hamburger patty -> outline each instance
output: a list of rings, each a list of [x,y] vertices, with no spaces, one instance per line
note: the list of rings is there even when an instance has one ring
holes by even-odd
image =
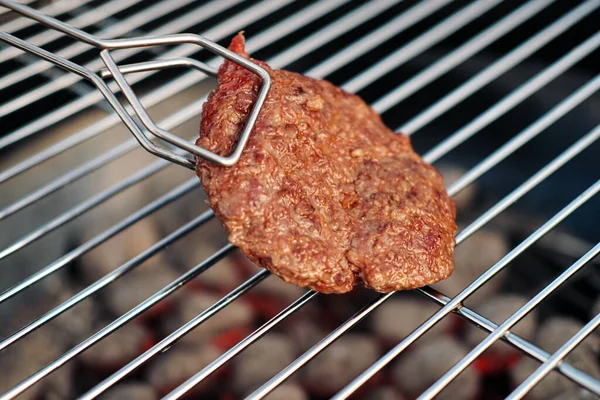
[[[273,70],[264,62],[252,60],[266,69],[273,80],[268,96],[240,159],[233,167],[223,167],[199,158],[197,169],[211,206],[228,233],[230,242],[241,249],[251,260],[291,283],[325,293],[345,293],[360,283],[381,293],[416,288],[447,278],[452,272],[455,225],[455,205],[446,193],[440,175],[413,151],[408,136],[394,133],[381,122],[380,116],[359,98],[325,81],[282,70]],[[219,70],[217,87],[203,107],[200,137],[196,144],[218,154],[227,155],[233,151],[259,91],[261,80],[255,74],[232,62],[225,61]],[[241,32],[231,41],[230,50],[248,59]]]

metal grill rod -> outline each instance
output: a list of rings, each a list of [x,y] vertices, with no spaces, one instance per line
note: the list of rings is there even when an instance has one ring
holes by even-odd
[[[552,4],[556,0],[540,0],[527,2],[473,37],[414,76],[406,82],[396,88],[375,102],[372,106],[380,115],[402,100],[413,94],[442,75],[452,70],[459,65],[502,37]]]
[[[170,393],[163,398],[166,400],[173,400],[178,399],[213,373],[233,357],[242,351],[252,343],[265,333],[262,331],[266,324],[234,346],[223,355],[193,376]],[[502,339],[516,348],[538,360],[543,362],[549,359],[550,355],[546,352],[516,335],[509,332]],[[483,330],[487,332],[491,332],[499,326],[465,306],[453,311]],[[593,385],[594,379],[583,373],[565,362],[558,366],[561,372],[576,382],[580,381],[591,380]],[[419,291],[425,296],[443,306],[448,303],[451,299],[430,287],[424,287]],[[315,295],[319,293],[310,291],[297,300],[285,309],[280,315],[297,306],[304,297],[313,294]],[[285,381],[295,370],[290,370],[288,374],[284,374],[281,378]],[[595,187],[594,194],[600,191],[600,181]],[[300,367],[312,359],[308,356],[300,365]]]
[[[40,279],[59,269],[61,267],[65,265],[59,262],[58,264],[54,263],[49,266],[48,268],[44,269],[41,273],[31,280],[28,279],[27,282],[36,282]],[[108,189],[111,191],[119,191],[124,190],[125,185],[133,184],[132,179],[127,180],[122,182],[112,189]],[[19,283],[18,288],[13,288],[10,293],[7,293],[7,298],[17,293],[28,286]],[[142,170],[137,178],[138,179],[145,177],[144,172],[149,173],[157,172],[157,168],[155,168],[151,171],[146,171]],[[31,235],[28,239],[20,242],[23,244],[29,240],[33,240],[35,235]],[[160,160],[153,165],[161,164],[167,165],[164,161]],[[63,219],[68,217],[68,215],[63,215]],[[108,191],[103,193],[106,197]],[[104,240],[109,239],[105,238]],[[35,279],[39,277],[39,279]]]
[[[600,253],[600,243],[598,243],[576,262],[548,285],[533,298],[513,314],[495,330],[490,334],[437,381],[434,385],[431,386],[418,398],[423,400],[428,399],[432,399],[442,390],[486,349],[490,347],[499,337],[503,335],[530,312],[547,297]],[[343,393],[335,397],[341,399],[347,397]],[[349,395],[351,392],[345,392]]]
[[[531,343],[508,331],[501,339],[527,355],[543,363],[550,358],[550,354]],[[596,379],[564,362],[558,368],[560,373],[585,388],[591,388],[598,387],[598,383]],[[488,333],[496,329],[498,325],[473,311],[465,306],[453,310],[453,312]],[[452,299],[429,287],[424,287],[419,292],[443,307]],[[594,194],[600,191],[600,181],[586,190],[582,196],[589,192],[595,188]]]
[[[542,234],[536,239],[530,240],[534,233],[492,267],[453,299],[451,303],[443,308],[419,327],[351,383],[346,388],[353,391],[374,375],[435,324],[460,304],[471,294],[490,279],[514,258],[537,240]],[[513,191],[462,231],[456,238],[457,247],[472,234],[536,186],[554,171],[591,144],[600,134],[600,128],[589,133],[583,138],[564,152],[562,156],[547,165],[536,174]],[[302,360],[302,356],[288,366],[286,374],[280,373],[252,394],[248,399],[259,399],[267,394],[305,364],[310,359]],[[360,321],[354,316],[330,334],[331,342]],[[461,190],[461,181],[474,169],[472,169],[448,188],[448,193],[453,196]],[[489,165],[481,172],[479,176],[499,163],[501,159],[495,161],[494,165]],[[380,295],[377,300],[386,301],[392,294]],[[535,232],[547,233],[542,228],[549,226],[548,231],[555,225],[544,225]],[[568,215],[575,210],[569,208]],[[526,242],[527,246],[521,246]],[[535,122],[532,126],[538,125]],[[546,115],[551,115],[551,111]],[[529,128],[522,132],[527,132]],[[513,147],[513,151],[518,149]]]
[[[41,130],[103,100],[102,96],[95,92],[81,97],[12,132],[0,139],[0,150],[28,137]],[[290,2],[292,0],[282,0],[278,2],[272,2],[268,1],[259,3],[245,10],[243,16],[238,14],[204,32],[206,36],[212,38],[217,41],[240,29],[245,25],[256,21]],[[211,15],[209,9],[199,14],[200,8],[191,13],[188,13],[162,26],[161,29],[170,29],[166,32],[177,31],[182,28],[203,21],[207,15]],[[199,81],[197,74],[185,74],[189,78],[183,83],[181,78],[171,82],[161,101]],[[169,58],[186,56],[196,51],[197,47],[181,46],[163,54],[164,58]],[[109,128],[119,123],[119,118],[113,116],[113,120],[104,122]],[[151,73],[147,73],[133,78],[133,82],[143,79]],[[213,6],[212,2],[201,7]],[[219,8],[213,15],[224,10]],[[153,35],[162,32],[150,31]],[[219,2],[219,6],[230,2]],[[124,55],[128,50],[119,52]],[[103,67],[103,64],[99,63],[98,68]],[[108,87],[116,88],[116,84]],[[62,87],[56,88],[52,90],[60,90]]]
[[[31,204],[46,195],[58,189],[68,183],[72,182],[76,179],[85,175],[86,171],[92,171],[101,166],[115,159],[121,155],[125,154],[126,148],[118,152],[116,148],[114,153],[118,153],[108,157],[108,153],[104,156],[99,157],[98,162],[91,162],[87,164],[90,165],[86,168],[81,167],[76,170],[79,171],[75,174],[73,170],[71,173],[67,174],[62,178],[56,179],[53,183],[46,186],[37,190],[33,193],[1,211],[0,212],[0,219],[4,218],[21,209],[26,206]],[[559,73],[555,71],[561,71],[567,68],[567,65],[571,65],[584,56],[580,51],[578,54],[572,54],[573,52],[578,53],[573,51],[562,59],[568,58],[572,60],[567,63],[562,64],[558,62],[554,64],[554,75]],[[510,18],[516,14],[520,14],[525,16],[530,14],[524,13],[526,12],[521,13],[522,7],[509,15]],[[410,85],[415,80],[413,79],[418,78],[422,75],[420,73],[419,75],[399,87],[400,88],[406,87],[407,83]],[[134,142],[130,142],[130,146],[125,146],[132,150],[137,147]],[[551,36],[549,35],[545,35],[541,36],[546,40],[546,42],[550,40]],[[534,3],[530,3],[529,2],[530,6],[536,5],[536,8],[532,11],[537,11],[540,7]],[[458,132],[451,137],[453,138],[462,136]],[[325,35],[313,35],[305,40],[312,39],[312,36],[317,36],[322,37]],[[513,99],[516,97],[516,93],[514,93],[515,97],[511,94],[510,98]],[[600,3],[596,1],[595,7],[592,8],[592,9],[598,6]],[[422,73],[425,73],[432,68],[428,68]],[[339,22],[346,22],[341,20],[336,21],[336,25]],[[536,37],[541,34],[549,29],[545,29],[544,32],[540,32]],[[518,100],[514,99],[512,104],[515,104]],[[577,55],[579,58],[572,58],[573,55]],[[564,17],[569,17],[572,13],[570,13]],[[498,26],[503,27],[503,25],[496,25],[491,28]],[[431,162],[431,160],[426,158],[426,161]],[[565,29],[565,25],[559,25]],[[464,130],[461,130],[460,133],[464,133]],[[590,46],[589,51],[593,50]],[[494,110],[489,110],[488,113],[493,111]],[[358,15],[362,15],[362,13],[358,13]],[[577,15],[582,16],[578,12]],[[502,21],[506,21],[506,18],[502,20]],[[557,21],[553,26],[560,21]],[[480,37],[483,33],[477,36]],[[478,79],[475,77],[471,79]],[[579,11],[577,9],[573,11]],[[487,29],[486,32],[490,32]],[[368,37],[364,38],[368,40]],[[422,86],[419,83],[418,86]],[[457,138],[452,140],[458,140]],[[563,17],[561,20],[565,19]],[[329,29],[328,32],[332,30]],[[561,64],[560,66],[556,64]],[[455,54],[456,52],[451,53]]]
[[[71,305],[69,305],[69,302],[66,302],[61,305],[64,309],[63,311],[69,308],[76,303],[71,303]],[[36,320],[38,321],[34,322],[34,325],[39,326],[45,323],[40,320]],[[52,314],[54,315],[52,318],[60,313],[55,314],[55,313]],[[0,345],[0,350],[2,347],[2,345]],[[162,162],[162,160],[157,161],[160,162]],[[30,327],[31,329],[31,324]]]
[[[97,8],[89,10],[66,21],[70,25],[87,27],[109,17],[110,15],[128,8],[140,2],[140,0],[112,0]],[[29,43],[40,47],[64,36],[56,30],[46,30],[42,32],[24,39]],[[7,61],[23,54],[13,47],[8,47],[0,51],[0,60]],[[11,75],[6,75],[0,81],[1,82]],[[31,73],[25,77],[31,77],[35,73]],[[37,23],[30,19],[25,19],[33,23]],[[4,88],[0,82],[0,90]],[[45,66],[48,65],[43,62],[39,62]]]
[[[0,294],[0,304],[64,267],[79,257],[95,248],[106,241],[142,219],[183,196],[183,195],[200,186],[199,180],[194,177],[188,180],[183,184],[173,189],[130,215],[126,218],[115,224],[71,251],[52,263],[15,285],[6,290]]]
[[[221,310],[246,293],[270,275],[269,270],[262,270],[230,292],[212,305],[203,311],[187,323],[179,328],[131,362],[90,390],[83,395],[79,397],[79,400],[91,399],[95,398],[150,359],[158,354],[163,352],[179,339],[200,325]],[[269,329],[300,308],[308,302],[314,295],[307,293],[268,322],[263,325],[260,330],[261,334],[255,337],[252,341],[256,340]],[[214,364],[218,362],[222,365],[225,361],[220,362],[229,352],[229,350],[210,364]],[[232,358],[232,355],[226,359]]]
[[[296,60],[299,54],[307,54],[311,51],[315,50],[359,26],[374,17],[381,14],[393,6],[402,2],[402,1],[370,2],[365,4],[339,18],[294,44],[268,60],[269,65],[274,68],[282,68],[292,63],[288,60]],[[437,0],[416,6],[401,14],[409,13],[414,9],[425,9],[430,12],[442,6],[433,3],[445,3],[449,0],[440,1]],[[376,31],[372,31],[362,38],[369,42],[371,47],[375,47],[380,42],[376,36]],[[332,65],[337,63],[339,55],[335,53],[327,58],[322,64]],[[398,31],[405,29],[407,26],[415,24],[418,20],[413,20],[404,24],[400,24],[395,27]],[[367,50],[366,49],[359,53],[360,55],[365,54]],[[351,60],[358,58],[358,55],[354,55]],[[264,37],[265,42],[269,40],[269,37]],[[311,68],[305,74],[310,75]]]
[[[58,2],[53,2],[43,7],[39,8],[39,11],[47,15],[54,16],[65,13],[69,13],[83,5],[89,4],[92,0],[66,0]],[[13,33],[34,25],[38,22],[29,19],[17,18],[0,25],[0,30]],[[5,14],[11,10],[0,9],[0,15]]]
[[[480,114],[474,119],[430,150],[424,158],[425,161],[430,162],[437,159],[451,151],[506,113],[553,80],[572,67],[577,63],[597,49],[600,45],[600,31],[582,43],[549,67],[537,74],[501,100],[492,107]]]
[[[119,22],[102,29],[95,36],[101,37],[106,36],[117,37],[129,33],[150,21],[159,18],[188,4],[193,0],[176,1],[172,0],[163,0],[138,13],[132,15]],[[61,81],[78,81],[77,77],[70,75],[66,75],[54,81],[41,86],[0,106],[0,116],[5,116],[17,110],[58,90],[58,89],[49,90],[50,87],[55,88],[62,84]],[[24,68],[19,69],[5,76],[0,79],[0,89],[5,89],[10,86],[15,85],[32,76],[52,68],[52,65],[40,60]],[[89,40],[78,39],[80,40],[55,52],[58,56],[69,59],[80,55],[91,50]],[[98,59],[88,63],[84,67],[95,71],[102,66]],[[64,31],[55,28],[49,30],[64,38]],[[0,5],[14,7],[0,0]],[[26,8],[19,8],[20,13],[28,12]],[[70,23],[62,23],[70,27]],[[125,4],[132,0],[126,0]]]
[[[121,192],[150,177],[170,165],[169,161],[159,160],[154,162],[147,167],[138,171],[126,179],[87,199],[42,225],[38,228],[22,237],[7,247],[0,251],[0,260],[5,258],[35,241],[54,230],[106,201]]]
[[[142,170],[138,174],[127,179],[70,210],[62,214],[33,232],[25,236],[0,252],[0,259],[4,258],[30,243],[103,202],[138,182],[148,177],[169,165],[170,164],[159,161]],[[36,192],[3,210],[4,217],[11,214],[47,194],[63,186],[65,182],[69,183],[96,169],[100,166],[136,148],[134,139],[112,150],[105,155],[82,166],[45,186]],[[195,111],[190,117],[194,116],[200,108],[198,104],[202,104],[205,99],[202,99],[186,109]],[[173,115],[177,117],[189,114],[180,112]],[[171,120],[167,119],[160,125],[167,126]],[[311,11],[310,16],[315,17]],[[190,118],[185,118],[182,122]]]
[[[135,175],[128,178],[82,203],[77,207],[62,214],[33,232],[25,236],[0,252],[0,259],[4,258],[62,225],[89,210],[142,180],[147,178],[168,166],[167,162],[160,160],[141,170]],[[34,199],[38,199],[63,186],[63,183],[72,181],[79,178],[125,153],[137,148],[137,142],[132,139],[120,146],[64,175],[41,188],[37,191],[13,204],[1,212],[6,216],[27,205],[31,204]],[[170,129],[196,115],[206,99],[205,97],[163,120],[160,124]],[[296,53],[296,57],[300,57],[302,53]]]
[[[398,15],[366,36],[345,47],[332,55],[335,61],[330,63],[321,63],[315,66],[306,72],[306,75],[316,78],[323,78],[342,67],[347,65],[357,58],[357,54],[361,55],[366,53],[396,35],[426,18],[452,1],[450,0],[431,0],[433,1],[422,2]]]
[[[167,395],[163,400],[173,400],[179,398],[203,380],[216,371],[238,354],[257,340],[279,323],[304,306],[313,298],[317,296],[319,292],[308,291],[274,317],[234,346],[196,374]]]
[[[600,1],[594,0],[588,0],[564,15],[501,58],[466,82],[443,97],[425,110],[421,112],[400,127],[399,130],[408,135],[412,134],[432,121],[478,90],[515,66],[520,62],[563,33],[587,16],[600,6]],[[397,98],[393,91],[385,96]],[[387,100],[380,99],[387,103]]]
[[[355,325],[386,300],[391,297],[393,293],[380,295],[323,339],[250,395],[246,400],[256,400],[264,397],[327,347]],[[586,202],[600,192],[600,180],[562,209],[500,260],[485,273],[482,278],[487,276],[491,277],[565,219]],[[449,301],[435,314],[407,337],[404,341],[412,339],[406,346],[414,341],[450,312],[463,309],[462,303],[468,296],[459,297],[464,292],[480,281],[476,280],[458,295]],[[353,392],[382,368],[390,362],[399,354],[393,354],[394,348],[380,359],[377,363],[383,363],[380,368],[367,370],[346,387]],[[568,374],[561,368],[560,372],[571,379],[576,378],[579,384],[596,393],[600,392],[600,387],[593,388],[597,383],[592,380],[591,386],[585,381],[579,380],[577,375]],[[416,291],[426,294],[434,289],[426,287]],[[470,292],[474,292],[485,282],[482,282]],[[442,311],[449,311],[442,315]],[[418,332],[420,336],[414,337]],[[457,239],[457,245],[461,244]],[[433,318],[437,319],[431,323]],[[357,382],[360,377],[361,382]]]
[[[387,293],[389,294],[379,296],[374,299],[365,306],[332,332],[316,344],[295,360],[271,379],[245,398],[247,400],[254,400],[263,398],[294,373],[340,337],[353,326],[364,318],[395,293]]]
[[[485,159],[472,168],[463,176],[452,185],[451,195],[457,193],[472,183],[483,174],[489,170],[532,139],[590,97],[600,88],[600,74],[586,83],[575,92],[562,101],[556,106],[519,134],[515,136]]]
[[[0,174],[0,184],[41,163],[46,161],[79,144],[96,136],[107,129],[116,125],[120,120],[114,115],[110,115],[88,127],[59,142],[45,150],[13,166]],[[284,20],[263,32],[251,38],[246,42],[246,46],[249,51],[253,52],[269,44],[271,40],[276,40],[286,33],[282,28],[287,27],[302,26],[308,22],[303,17],[298,19],[296,15]],[[202,80],[205,77],[198,78],[197,74],[188,74],[183,77],[174,81],[142,98],[142,102],[148,106],[154,105]],[[47,123],[40,124],[35,121],[25,127],[11,133],[17,138],[27,137],[48,125]],[[70,107],[79,102],[74,102],[60,109],[62,114],[59,120],[71,114]],[[296,50],[288,55],[295,57],[299,54],[305,54],[301,50],[310,50],[293,46],[287,50]],[[365,6],[360,8],[362,15],[370,15],[371,10]],[[371,7],[377,4],[386,4],[393,5],[393,1],[372,3]],[[236,21],[239,25],[236,29],[240,29],[245,21]],[[211,37],[218,32],[214,29],[210,29]],[[325,28],[318,31],[325,35]],[[244,20],[249,24],[253,20]],[[2,139],[0,139],[0,148],[2,148]],[[273,62],[273,66],[278,67],[277,63]],[[48,123],[57,122],[53,120]]]
[[[457,239],[465,240],[488,222],[523,196],[528,193],[540,183],[600,138],[600,128],[595,128],[564,151],[540,170],[529,178],[515,189],[508,195],[498,202],[465,228],[457,235]]]
[[[47,323],[78,303],[100,290],[137,267],[170,244],[183,237],[195,229],[211,219],[213,215],[212,211],[207,211],[190,221],[162,239],[138,255],[95,282],[78,293],[13,334],[0,341],[0,352],[43,325]]]
[[[541,10],[541,8],[547,5],[547,1],[542,1],[535,3],[530,3],[516,10],[488,29],[476,36],[477,37],[465,44],[465,46],[470,46],[476,38],[485,38],[489,41],[490,33],[494,34],[495,39],[499,34],[503,34],[507,32],[506,28],[511,29]],[[30,204],[34,201],[40,198],[42,190],[38,190],[36,196],[28,196],[29,200],[24,199],[19,202],[22,207],[26,204]],[[319,37],[325,40],[329,40],[329,36],[337,34],[337,32],[331,33],[332,29],[328,29],[329,35],[312,35],[303,42],[311,43],[309,39],[313,39]],[[18,207],[12,207],[5,213],[0,212],[0,219],[7,216],[9,211],[12,213],[19,209]],[[466,56],[461,51],[466,47],[462,47],[448,56],[452,57],[457,54],[464,58]],[[54,191],[59,188],[61,184],[51,185]],[[335,23],[342,27],[346,24],[339,24],[346,21],[339,20]],[[284,54],[280,54],[279,59],[283,59],[287,52],[282,53]],[[50,188],[46,188],[42,193],[50,193]],[[106,162],[120,156],[116,155],[115,157],[106,160]],[[483,44],[477,40],[481,47]],[[362,13],[357,13],[357,15],[362,16]],[[97,168],[98,163],[93,166]],[[475,51],[470,51],[469,54],[473,53]],[[77,176],[84,176],[80,174]]]
[[[597,327],[600,326],[600,314],[598,314],[581,329],[562,346],[532,374],[507,397],[507,400],[515,400],[523,398],[529,391],[563,361],[566,356],[579,344],[587,337],[592,334]]]
[[[0,395],[0,400],[9,400],[14,398],[29,388],[34,384],[55,370],[86,349],[90,347],[150,308],[180,288],[192,279],[213,265],[227,255],[234,247],[228,244],[211,256],[143,302],[118,318],[105,327],[58,358],[5,393]],[[254,279],[260,278],[255,276]]]
[[[124,142],[110,151],[103,154],[87,162],[63,175],[36,189],[22,198],[0,210],[0,220],[4,219],[22,210],[47,196],[72,183],[89,173],[93,172],[110,162],[134,150],[139,148],[137,141],[133,139],[130,141]]]
[[[501,2],[501,0],[477,0],[452,15],[436,25],[425,33],[392,53],[365,70],[361,75],[354,78],[342,86],[342,88],[351,92],[357,92],[408,60],[420,54],[427,49],[431,47],[462,28],[469,23],[493,8]]]
[[[354,391],[391,361],[450,312],[461,305],[463,301],[504,268],[511,261],[520,254],[563,219],[575,210],[571,203],[553,218],[549,220],[519,245],[506,255],[457,295],[444,307],[425,322],[346,387],[343,393],[350,393]],[[551,163],[508,195],[461,232],[456,239],[458,245],[476,231],[529,191],[543,180],[546,173],[542,172],[547,168],[551,169],[556,167]],[[600,126],[591,132],[566,151],[562,155],[572,152],[573,157],[585,148],[583,140],[597,139],[600,134]],[[596,388],[587,388],[600,395],[600,385],[596,384]]]

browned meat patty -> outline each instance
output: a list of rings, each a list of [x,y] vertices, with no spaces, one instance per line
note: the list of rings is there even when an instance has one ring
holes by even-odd
[[[411,289],[434,283],[449,276],[453,268],[454,235],[456,230],[454,202],[446,195],[441,176],[414,152],[407,136],[394,133],[383,124],[379,116],[357,96],[347,93],[327,82],[280,70],[272,70],[264,62],[252,60],[267,69],[273,79],[271,89],[239,162],[231,167],[221,167],[199,158],[197,170],[212,207],[229,235],[229,240],[257,264],[268,269],[286,281],[324,293],[341,293],[350,291],[357,282],[381,292]],[[222,155],[229,155],[233,150],[260,88],[260,78],[241,66],[225,61],[219,71],[218,86],[204,105],[198,145]],[[230,50],[249,58],[245,51],[243,34],[232,39]]]

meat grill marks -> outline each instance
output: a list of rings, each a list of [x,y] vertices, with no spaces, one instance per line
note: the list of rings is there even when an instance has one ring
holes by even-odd
[[[215,213],[228,232],[231,243],[237,246],[252,260],[289,282],[325,293],[345,293],[358,283],[381,292],[411,289],[436,282],[449,276],[453,267],[452,256],[456,226],[454,202],[447,196],[440,175],[413,151],[407,136],[394,133],[383,125],[379,116],[359,98],[325,82],[282,70],[272,70],[264,62],[254,61],[268,70],[272,79],[272,86],[241,159],[233,167],[220,167],[199,158],[197,170]],[[218,86],[204,106],[200,137],[196,144],[218,154],[228,155],[235,145],[258,92],[261,80],[245,68],[226,61],[220,69]],[[232,41],[229,49],[249,59],[244,47],[244,36],[239,34]]]

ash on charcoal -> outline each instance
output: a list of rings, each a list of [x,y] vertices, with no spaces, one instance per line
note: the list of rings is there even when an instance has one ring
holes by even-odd
[[[546,400],[589,399],[596,398],[592,394],[554,370],[544,378],[527,396],[533,400]],[[563,317],[552,317],[540,325],[536,332],[534,343],[551,354],[556,351],[584,326],[575,319]],[[600,369],[597,363],[597,356],[600,349],[600,338],[596,335],[592,335],[575,348],[565,359],[568,363],[595,378],[600,380]],[[515,387],[523,381],[540,366],[540,362],[527,358],[520,361],[511,374]]]
[[[149,270],[144,270],[144,266],[139,266],[140,270],[131,273],[123,277],[112,283],[105,289],[103,298],[108,308],[115,314],[120,316],[127,312],[141,303],[161,289],[177,279],[178,275],[176,273],[166,270],[155,271]],[[177,292],[153,307],[156,309],[161,305],[165,306],[177,296]]]
[[[516,311],[530,300],[526,297],[515,294],[502,294],[492,296],[484,301],[473,306],[473,310],[495,323],[500,325]],[[537,313],[535,309],[509,330],[529,342],[532,338],[537,324]],[[469,346],[474,347],[482,341],[489,334],[474,326],[469,325],[465,333],[465,340]],[[509,345],[499,340],[487,349],[492,352],[499,354],[507,354],[520,352]]]
[[[381,353],[381,349],[375,338],[370,335],[351,333],[343,336],[332,344],[306,366],[303,375],[303,380],[313,393],[322,396],[328,396],[340,390],[354,378],[366,369],[378,359]]]
[[[3,393],[60,356],[71,346],[89,332],[88,322],[90,322],[85,313],[90,312],[93,317],[96,309],[92,299],[87,299],[39,329],[32,332],[3,351],[0,358],[0,393]],[[35,301],[18,305],[10,318],[2,322],[0,329],[4,337],[17,331],[59,304],[74,293],[74,288],[64,281],[64,277],[55,276],[45,281],[44,290]],[[69,398],[73,396],[75,366],[74,362],[69,362],[22,394],[19,398],[28,399],[38,399],[43,395],[44,399],[49,400]],[[73,319],[73,326],[69,324]]]
[[[308,400],[308,396],[304,389],[297,385],[289,383],[286,383],[279,386],[263,399],[270,400]]]
[[[309,318],[300,318],[290,322],[284,321],[282,326],[286,334],[291,338],[298,348],[300,352],[304,352],[313,346],[319,341],[323,339],[326,335],[326,331],[324,330],[315,322],[320,319],[308,317]]]
[[[566,378],[557,372],[551,372],[534,387],[527,395],[527,399],[534,400],[587,400],[598,399],[594,395],[582,388],[577,384]],[[514,368],[511,374],[514,387],[515,388],[537,369],[540,365],[540,363],[529,358],[523,358]]]
[[[288,337],[278,333],[268,333],[236,357],[233,361],[233,365],[234,371],[232,381],[234,390],[239,394],[246,394],[258,387],[279,372],[293,361],[298,356],[298,350],[294,342]]]
[[[535,343],[543,349],[551,353],[555,352],[583,327],[583,324],[576,320],[565,317],[552,317],[541,324],[536,334]],[[600,337],[596,334],[592,334],[577,346],[574,350],[570,352],[566,359],[571,365],[585,372],[591,376],[600,380],[600,369],[597,358],[600,353]]]
[[[400,297],[397,296],[380,305],[372,314],[370,321],[371,330],[392,346],[396,344],[407,336],[422,323],[441,308],[431,301],[424,299],[404,296]],[[452,327],[452,315],[444,318],[425,334],[427,338],[433,338],[449,332]]]
[[[362,398],[365,400],[404,400],[404,397],[400,394],[396,388],[389,386],[382,386],[369,393]]]
[[[161,238],[159,231],[151,219],[146,219],[138,222],[120,234],[98,247],[83,255],[80,260],[82,266],[78,271],[85,282],[90,283],[95,281],[101,278],[129,260],[139,255],[158,242]],[[155,268],[159,269],[163,266],[168,264],[165,260],[163,253],[159,252],[144,263],[143,268],[148,271]]]
[[[222,353],[217,349],[211,345],[195,346],[183,345],[172,349],[153,360],[149,366],[146,373],[146,379],[159,393],[164,394],[172,390],[216,359]],[[201,390],[208,389],[214,381],[214,376],[195,388]]]
[[[194,279],[194,283],[198,283],[203,286],[221,291],[230,291],[242,283],[242,277],[239,268],[236,264],[235,260],[227,257],[203,272],[197,277]],[[200,257],[195,257],[196,261],[206,259]],[[213,253],[219,249],[215,248]]]
[[[54,327],[63,335],[64,340],[73,345],[77,344],[86,339],[94,332],[94,325],[96,321],[102,317],[101,312],[94,298],[90,297],[73,307],[49,323]],[[52,294],[57,304],[63,303],[81,291],[83,289],[74,285],[70,285],[63,281],[55,283]]]
[[[469,212],[473,208],[478,192],[478,185],[476,182],[466,187],[453,197],[456,203],[457,211],[459,215],[463,212]],[[443,179],[445,187],[449,187],[465,174],[467,171],[460,166],[449,164],[442,164],[437,167],[437,169]]]
[[[418,347],[408,353],[403,355],[392,369],[392,375],[395,383],[402,392],[411,397],[416,397],[437,381],[440,377],[468,353],[468,349],[461,343],[449,337],[442,337],[437,340],[423,343],[417,342]],[[462,399],[467,400],[474,399],[479,389],[479,378],[474,366],[470,365],[449,385],[435,398],[439,400],[447,400]]]
[[[145,328],[134,322],[132,322],[122,327],[93,346],[88,349],[80,355],[80,361],[90,369],[108,372],[120,368],[140,354],[152,336]],[[110,323],[109,322],[105,322],[97,325],[97,331]]]
[[[136,382],[134,383],[124,383],[116,385],[107,391],[104,395],[100,396],[100,400],[158,400],[159,396],[153,387],[144,383]]]
[[[200,344],[212,339],[222,333],[238,328],[247,328],[252,321],[253,317],[251,308],[240,298],[221,310],[183,337],[180,342],[187,343]],[[164,319],[162,324],[165,334],[169,334],[177,329],[217,302],[221,297],[205,293],[200,293],[188,290],[184,290],[180,294],[175,303],[174,308]]]
[[[454,296],[458,294],[505,255],[509,250],[509,244],[507,239],[501,232],[483,229],[475,233],[465,241],[456,247],[454,255],[455,265],[454,271],[450,277],[433,285],[435,289],[448,296]],[[481,287],[472,295],[467,300],[467,304],[476,304],[482,301],[500,289],[508,271],[504,270]]]
[[[58,332],[50,328],[46,327],[30,334],[5,350],[0,358],[0,370],[2,374],[0,381],[0,394],[5,392],[61,355],[67,349]],[[32,400],[39,399],[42,395],[50,399],[62,399],[72,397],[73,377],[73,363],[68,363],[23,393],[19,399]]]

